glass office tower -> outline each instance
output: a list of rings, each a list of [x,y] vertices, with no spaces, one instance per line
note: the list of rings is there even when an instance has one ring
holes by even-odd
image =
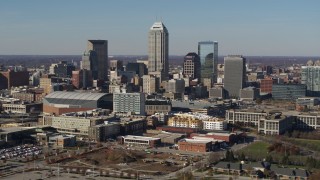
[[[216,82],[217,76],[218,53],[218,42],[208,41],[198,42],[198,53],[200,57],[201,67],[201,78],[203,83],[205,80],[206,79],[210,79],[211,81],[211,85]]]

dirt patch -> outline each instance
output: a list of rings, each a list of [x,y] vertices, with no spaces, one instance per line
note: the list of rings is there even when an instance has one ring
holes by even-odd
[[[163,153],[148,153],[144,151],[120,149],[105,148],[97,150],[75,157],[71,158],[62,163],[67,166],[88,167],[96,166],[97,168],[118,170],[129,173],[133,173],[138,171],[146,174],[167,173],[176,171],[182,167],[180,164],[164,163],[160,163],[169,160],[178,160],[179,156]],[[143,159],[151,159],[151,162],[144,162]]]

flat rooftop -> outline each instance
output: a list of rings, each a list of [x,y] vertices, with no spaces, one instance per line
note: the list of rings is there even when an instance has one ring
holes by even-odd
[[[1,128],[0,134],[3,134],[15,132],[24,131],[34,129],[36,129],[36,127],[9,127],[7,128]]]
[[[127,136],[123,136],[123,138],[128,139],[145,140],[160,140],[160,138],[148,137],[144,136],[140,136],[126,135]]]

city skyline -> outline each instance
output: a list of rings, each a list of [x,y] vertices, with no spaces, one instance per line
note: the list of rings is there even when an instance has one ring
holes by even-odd
[[[294,0],[275,1],[275,0],[258,2],[251,0],[239,1],[212,1],[206,0],[189,2],[167,1],[108,1],[96,1],[92,3],[71,0],[66,2],[62,1],[44,2],[35,0],[26,2],[15,0],[0,3],[1,28],[0,55],[81,55],[85,50],[83,44],[89,39],[105,39],[109,41],[109,55],[148,55],[148,32],[151,24],[157,21],[162,21],[170,31],[169,55],[184,55],[190,52],[196,52],[198,41],[219,41],[219,55],[242,54],[246,56],[319,56],[320,38],[320,26],[318,22],[320,15],[318,9],[320,2],[315,0],[306,2]]]

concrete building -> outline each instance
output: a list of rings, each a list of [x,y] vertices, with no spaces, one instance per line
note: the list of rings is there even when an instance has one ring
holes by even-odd
[[[183,73],[184,77],[188,77],[192,79],[201,79],[201,71],[198,70],[201,68],[200,57],[194,52],[191,53],[188,53],[184,58],[183,69]]]
[[[128,117],[122,117],[120,120],[120,135],[141,135],[146,132],[147,126],[147,122],[145,116],[140,117],[130,116]]]
[[[86,93],[72,92],[56,91],[46,96],[43,100],[43,112],[48,114],[52,114],[59,115],[70,112],[74,112],[90,110],[98,108],[107,109],[112,109],[112,94],[100,93]]]
[[[5,112],[10,113],[25,114],[33,112],[36,113],[41,113],[42,111],[42,103],[38,103],[22,104],[4,104],[6,103],[2,104],[2,108],[1,109]]]
[[[296,109],[297,111],[301,111],[310,109],[314,109],[318,108],[318,105],[320,105],[320,98],[310,97],[303,97],[301,98],[297,98],[296,101]]]
[[[268,115],[266,112],[260,111],[254,111],[256,110],[249,111],[231,110],[227,110],[226,112],[225,119],[228,123],[232,123],[233,124],[237,123],[241,123],[245,125],[253,125],[258,126],[259,121],[262,117],[263,118]]]
[[[169,113],[171,110],[172,106],[171,101],[167,100],[155,99],[147,99],[145,102],[145,110],[147,115],[152,115],[156,113]]]
[[[103,80],[107,80],[108,78],[108,69],[109,64],[108,57],[108,41],[106,40],[88,40],[87,45],[87,51],[95,51],[97,56],[98,62],[98,79]]]
[[[149,94],[156,93],[159,89],[159,78],[153,75],[144,75],[142,76],[143,82],[143,92]]]
[[[132,71],[136,73],[140,78],[144,76],[142,75],[146,75],[148,74],[148,70],[146,65],[144,63],[132,62],[128,62],[126,66],[126,71]]]
[[[109,91],[108,92],[112,94],[116,93],[120,93],[122,88],[122,85],[114,84],[110,84],[109,87]]]
[[[31,102],[42,102],[42,98],[44,97],[43,93],[43,89],[42,88],[40,89],[39,87],[39,91],[35,90],[37,91],[26,91],[16,92],[12,93],[12,97],[18,99],[22,101]]]
[[[239,98],[239,94],[240,90],[244,88],[246,84],[246,60],[244,57],[236,55],[231,55],[233,56],[228,56],[224,58],[224,87],[228,93],[228,97],[235,98]]]
[[[130,113],[138,115],[144,115],[145,113],[145,94],[143,93],[114,93],[113,96],[113,111],[116,113]]]
[[[168,79],[169,67],[169,34],[167,29],[163,23],[161,22],[155,22],[152,26],[149,31],[148,42],[148,71],[151,72],[158,72],[160,76],[160,82]]]
[[[203,99],[208,98],[208,91],[206,86],[198,85],[196,86],[192,86],[190,89],[191,93],[190,91],[189,96],[191,99]]]
[[[128,135],[126,136],[122,136],[118,138],[121,144],[137,146],[155,147],[160,146],[161,144],[161,139],[159,138],[148,137],[142,136],[136,136]]]
[[[294,117],[292,116],[284,116],[280,114],[282,113],[276,113],[267,116],[263,118],[259,119],[258,128],[258,132],[263,134],[270,135],[279,135],[283,134],[288,130],[292,130],[294,119]]]
[[[183,94],[185,90],[185,83],[183,79],[172,79],[168,81],[167,84],[166,88],[166,92],[176,93],[180,93]]]
[[[296,116],[296,125],[295,123],[296,128],[303,130],[310,130],[315,129],[315,130],[320,128],[320,115],[318,114],[308,113],[304,113]]]
[[[82,56],[82,59],[80,68],[84,70],[90,71],[91,73],[92,78],[96,80],[97,78],[98,80],[98,57],[96,52],[91,50],[87,50],[89,51],[85,51]]]
[[[109,69],[112,71],[124,71],[123,65],[123,61],[119,60],[110,60],[109,63]]]
[[[45,95],[49,94],[55,90],[53,88],[54,84],[62,83],[62,78],[56,77],[52,75],[44,75],[44,76],[40,78],[40,88],[44,88],[43,89],[44,96]]]
[[[48,141],[49,139],[48,145],[51,147],[60,147],[58,148],[72,147],[76,146],[76,136],[72,135],[58,135],[54,136],[49,136]]]
[[[56,64],[52,64],[49,68],[50,74],[54,74],[56,77],[71,78],[72,76],[72,71],[76,70],[74,65],[69,63],[66,61],[60,61],[60,62]]]
[[[256,100],[259,96],[259,90],[257,88],[253,87],[249,87],[241,89],[240,90],[240,100],[246,100],[251,101]]]
[[[83,136],[88,136],[89,134],[89,128],[104,123],[104,121],[112,120],[115,118],[111,116],[94,117],[76,116],[68,116],[64,115],[66,116],[43,116],[43,117],[40,122],[39,120],[39,125],[48,125],[53,127],[57,129],[58,132],[63,133],[76,135]]]
[[[88,138],[95,141],[99,142],[103,142],[108,140],[110,138],[116,138],[120,133],[120,124],[118,123],[104,123],[102,124],[101,124],[89,127]]]
[[[213,98],[224,99],[226,98],[226,92],[224,88],[220,86],[215,86],[209,89],[209,98]]]

